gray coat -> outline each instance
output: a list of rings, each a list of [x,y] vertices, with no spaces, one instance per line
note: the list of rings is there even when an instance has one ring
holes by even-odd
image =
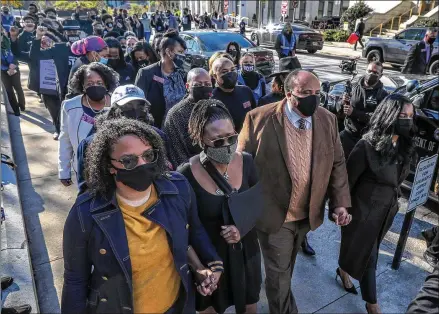
[[[339,260],[340,267],[355,279],[360,280],[365,270],[375,242],[380,243],[392,224],[395,216],[398,211],[398,201],[399,187],[409,173],[409,162],[401,163],[381,164],[381,155],[368,143],[363,139],[358,142],[348,158],[347,165],[348,176],[351,193],[352,207],[349,211],[352,216],[352,221],[348,226],[342,227],[342,235]]]

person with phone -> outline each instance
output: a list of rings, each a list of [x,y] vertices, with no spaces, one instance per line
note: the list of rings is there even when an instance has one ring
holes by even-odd
[[[380,80],[383,74],[383,65],[378,61],[374,61],[368,64],[365,75],[360,78],[357,84],[352,85],[352,95],[344,94],[342,99],[344,103],[343,110],[345,117],[344,123],[345,128],[340,134],[341,141],[343,148],[346,161],[348,158],[350,153],[356,144],[367,130],[368,124],[371,116],[380,103],[388,94]]]

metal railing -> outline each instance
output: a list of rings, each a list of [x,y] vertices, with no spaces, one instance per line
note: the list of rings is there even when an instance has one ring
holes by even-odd
[[[382,33],[383,26],[389,23],[391,24],[390,29],[392,30],[393,28],[395,19],[398,19],[398,25],[397,23],[398,28],[399,28],[403,16],[407,14],[408,14],[409,19],[412,17],[413,13],[413,11],[419,9],[416,7],[412,7],[409,11],[405,12],[398,16],[393,17],[390,19],[380,24],[374,28],[370,30],[370,36],[372,36],[372,33],[379,28],[379,35],[383,34]]]

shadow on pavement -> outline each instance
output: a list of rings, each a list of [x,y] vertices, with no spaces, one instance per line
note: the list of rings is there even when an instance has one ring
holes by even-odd
[[[42,313],[60,313],[60,308],[57,293],[54,284],[53,274],[50,266],[50,262],[46,244],[39,217],[39,214],[45,211],[44,205],[44,201],[41,197],[35,190],[32,184],[32,180],[29,175],[23,180],[23,174],[29,174],[28,159],[22,136],[20,123],[20,119],[11,119],[11,136],[12,147],[19,171],[17,171],[19,191],[22,205],[28,238],[32,264],[39,302],[39,306]],[[26,206],[25,199],[32,199],[33,207]],[[44,272],[37,270],[41,264],[47,264]],[[44,285],[39,284],[44,281]]]

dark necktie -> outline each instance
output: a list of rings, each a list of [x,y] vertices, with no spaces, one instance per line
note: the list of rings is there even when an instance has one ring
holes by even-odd
[[[300,118],[298,122],[299,122],[299,129],[304,130],[306,129],[306,123],[305,119],[301,118]]]

